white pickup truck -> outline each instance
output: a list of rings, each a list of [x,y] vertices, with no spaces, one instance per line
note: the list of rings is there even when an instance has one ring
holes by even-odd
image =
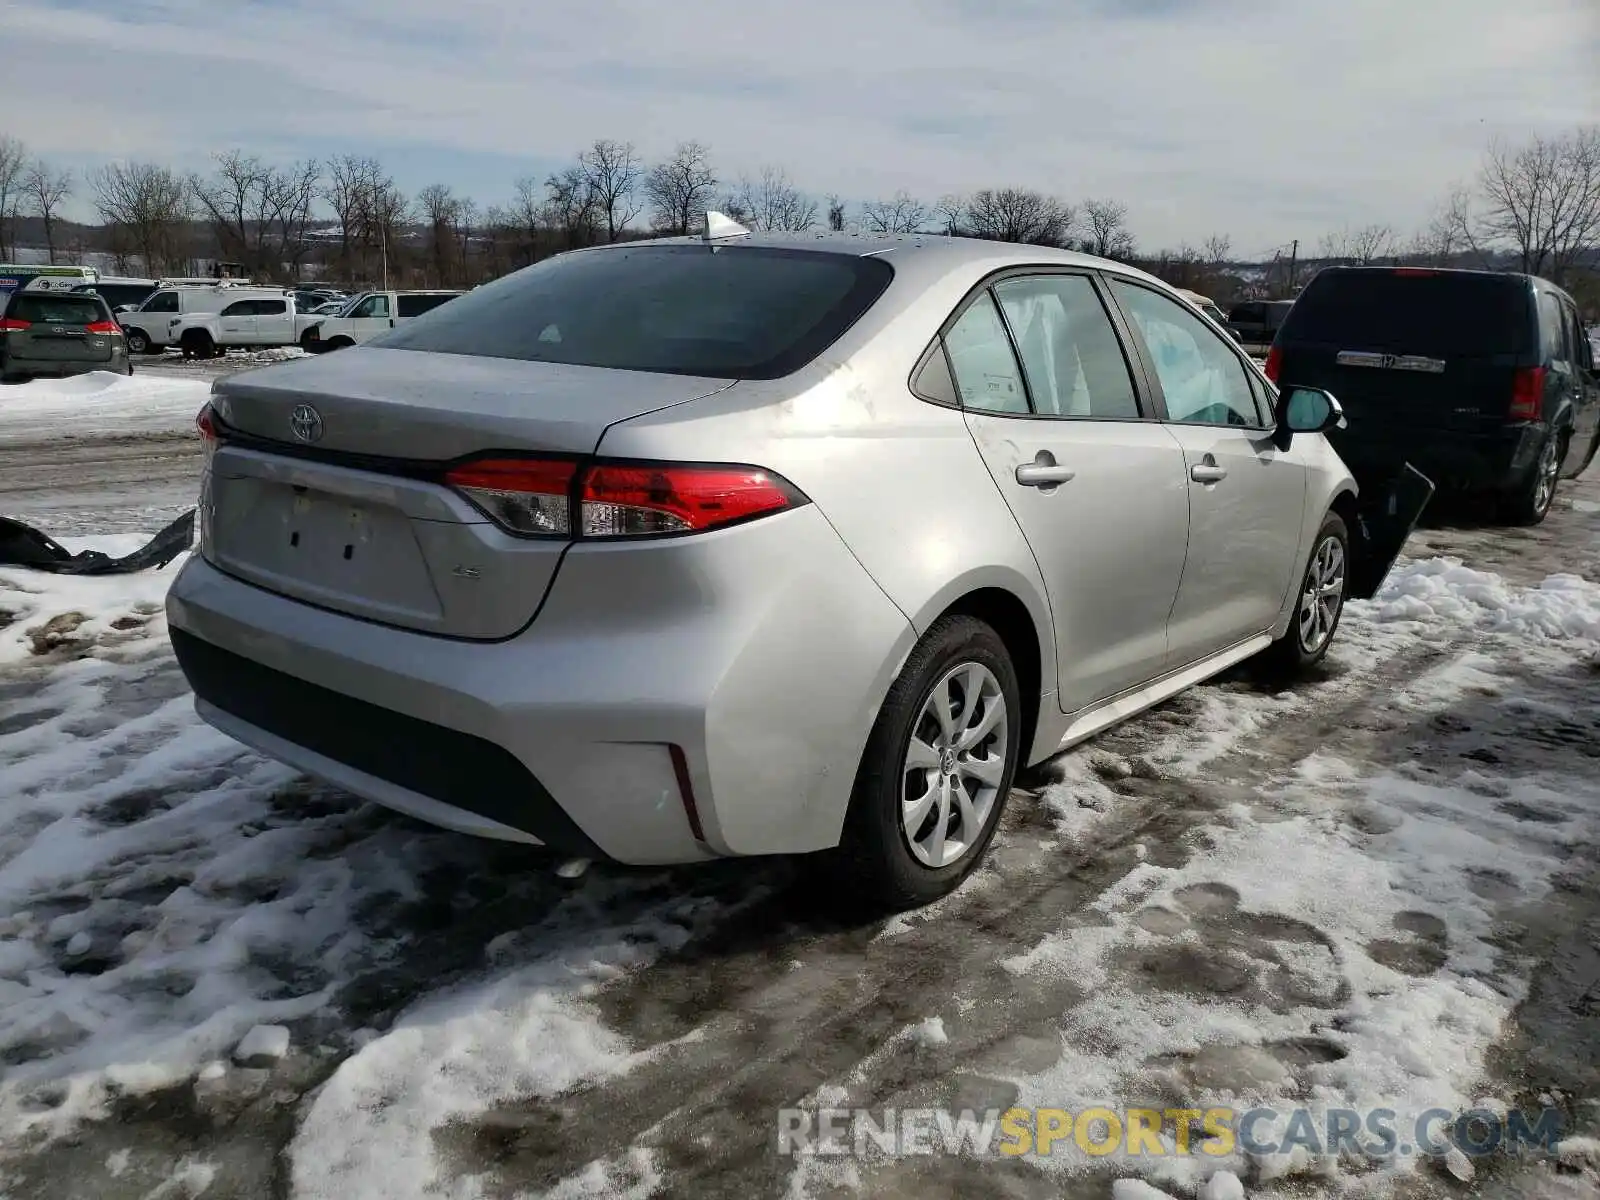
[[[352,298],[337,315],[320,319],[306,328],[300,342],[302,348],[314,353],[360,344],[384,331],[441,305],[463,293],[457,290],[429,290],[425,291],[386,291],[364,292]]]
[[[171,325],[166,340],[179,346],[187,357],[210,358],[232,349],[255,349],[297,346],[307,328],[320,318],[298,311],[293,293],[274,291],[230,298],[214,312],[188,312]]]

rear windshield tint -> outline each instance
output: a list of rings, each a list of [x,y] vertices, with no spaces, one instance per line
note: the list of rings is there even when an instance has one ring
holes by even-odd
[[[109,318],[109,311],[98,296],[78,294],[60,294],[25,293],[15,295],[9,307],[8,316],[33,323],[84,325]]]
[[[1336,345],[1339,349],[1366,349],[1405,354],[1475,356],[1521,353],[1529,344],[1528,289],[1524,281],[1511,277],[1464,275],[1404,275],[1387,272],[1329,273],[1315,278],[1296,303],[1279,339]]]
[[[558,256],[461,296],[369,343],[392,348],[676,374],[749,379],[776,378],[801,368],[846,331],[882,293],[894,270],[882,259],[771,247],[686,245],[608,248]]]

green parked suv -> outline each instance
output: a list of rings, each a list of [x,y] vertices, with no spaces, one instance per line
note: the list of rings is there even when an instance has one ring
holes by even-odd
[[[127,342],[103,297],[89,293],[39,292],[19,291],[12,294],[0,319],[0,381],[17,382],[36,376],[68,376],[98,371],[132,375]]]

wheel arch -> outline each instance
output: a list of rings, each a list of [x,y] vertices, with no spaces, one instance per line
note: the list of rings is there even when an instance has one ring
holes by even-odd
[[[1014,591],[1002,586],[990,584],[976,587],[954,598],[925,623],[919,623],[919,634],[940,618],[956,615],[970,616],[990,626],[1004,643],[1016,672],[1023,711],[1020,745],[1020,762],[1027,762],[1036,733],[1046,677],[1054,683],[1054,656],[1052,652],[1047,664],[1044,653],[1046,642],[1042,641],[1036,617],[1029,607]]]

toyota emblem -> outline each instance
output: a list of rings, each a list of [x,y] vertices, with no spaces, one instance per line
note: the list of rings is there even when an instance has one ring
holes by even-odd
[[[323,434],[323,422],[320,413],[312,406],[301,404],[293,409],[290,420],[291,428],[296,439],[302,442],[311,443],[319,441]]]

